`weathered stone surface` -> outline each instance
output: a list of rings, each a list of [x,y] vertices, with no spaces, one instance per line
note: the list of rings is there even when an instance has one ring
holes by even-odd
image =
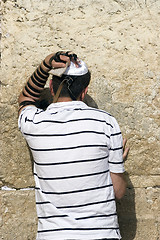
[[[35,208],[34,195],[34,191],[28,191],[30,190],[23,191],[19,191],[13,190],[11,191],[1,191],[0,195],[2,200],[1,202],[2,220],[1,228],[0,233],[1,238],[0,239],[9,240],[33,240],[36,238],[37,222]]]
[[[149,239],[156,240],[160,239],[160,204],[159,200],[160,164],[160,72],[160,33],[159,29],[160,15],[160,1],[152,0],[145,1],[141,0],[118,0],[114,1],[104,0],[97,1],[93,0],[65,0],[61,1],[43,0],[2,0],[2,38],[1,49],[2,53],[0,90],[0,110],[1,134],[2,138],[0,156],[0,187],[6,190],[5,186],[10,187],[16,191],[1,191],[2,205],[1,209],[3,218],[0,222],[3,230],[3,238],[8,240],[35,239],[36,226],[33,190],[21,191],[17,189],[29,188],[34,186],[31,157],[26,143],[17,128],[17,100],[19,92],[27,79],[47,54],[60,49],[71,49],[87,62],[92,74],[92,79],[89,94],[98,106],[114,115],[118,121],[124,136],[128,138],[128,143],[131,147],[129,157],[125,164],[128,189],[125,197],[117,203],[123,240],[140,240]],[[24,211],[23,205],[27,206]],[[94,102],[90,99],[90,104]]]
[[[117,204],[118,213],[119,217],[119,221],[122,237],[123,240],[130,240],[134,239],[138,240],[147,239],[151,239],[158,240],[159,234],[159,230],[160,224],[159,220],[160,212],[160,200],[159,198],[160,190],[155,188],[150,187],[148,188],[129,188],[126,193],[122,200],[118,201]]]
[[[159,235],[159,222],[160,210],[159,206],[160,202],[159,197],[160,191],[156,189],[152,188],[135,188],[137,189],[131,188],[127,190],[127,191],[123,199],[117,202],[118,213],[120,226],[123,238],[123,240],[130,240],[134,239],[138,240],[149,239],[157,240]],[[8,240],[12,239],[21,240],[23,235],[23,239],[34,240],[36,235],[37,223],[35,207],[35,198],[33,190],[10,190],[6,191],[1,191],[0,198],[1,196],[1,214],[2,220],[0,221],[1,229],[2,239]]]

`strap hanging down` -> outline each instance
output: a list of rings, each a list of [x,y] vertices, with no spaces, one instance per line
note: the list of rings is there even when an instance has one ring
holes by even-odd
[[[67,87],[69,91],[69,94],[72,100],[76,100],[76,98],[72,92],[70,88],[70,87],[72,84],[74,80],[72,77],[68,76],[66,76],[59,86],[59,87],[54,98],[54,101],[52,102],[56,103],[59,97],[65,82],[67,83]]]

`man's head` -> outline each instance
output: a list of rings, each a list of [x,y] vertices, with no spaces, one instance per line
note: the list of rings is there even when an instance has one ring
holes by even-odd
[[[55,99],[55,96],[59,98],[71,98],[71,100],[83,100],[84,97],[87,91],[87,88],[90,82],[91,76],[90,72],[87,67],[85,63],[83,61],[79,61],[78,66],[71,62],[70,66],[66,69],[62,76],[60,77],[53,75],[52,80],[50,85],[51,91]],[[57,100],[56,98],[54,102],[58,101]]]

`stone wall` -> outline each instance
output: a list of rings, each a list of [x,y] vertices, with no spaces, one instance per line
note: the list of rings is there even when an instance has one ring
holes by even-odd
[[[0,221],[1,231],[0,239],[9,240],[35,240],[37,223],[34,199],[34,184],[32,172],[31,156],[27,146],[17,127],[17,100],[19,93],[27,79],[45,56],[50,53],[59,50],[74,50],[88,65],[92,73],[92,81],[89,90],[89,94],[98,106],[114,115],[118,121],[124,137],[128,137],[128,143],[131,147],[129,157],[125,163],[126,171],[126,177],[128,184],[127,191],[123,199],[117,203],[121,232],[124,240],[160,240],[160,116],[160,105],[159,101],[160,79],[160,0],[150,0],[41,0],[2,0],[2,39],[1,48],[2,54],[0,87],[1,91],[0,110],[2,139],[1,143],[0,186],[1,217]]]

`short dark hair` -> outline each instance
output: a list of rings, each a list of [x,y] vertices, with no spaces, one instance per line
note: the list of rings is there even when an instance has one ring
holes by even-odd
[[[52,81],[52,85],[54,94],[56,94],[57,90],[58,90],[59,86],[64,79],[69,78],[73,79],[73,81],[69,88],[71,91],[71,93],[68,89],[68,85],[66,80],[66,83],[65,81],[59,97],[71,97],[73,100],[73,96],[77,99],[85,88],[89,85],[91,77],[91,74],[89,70],[86,74],[79,76],[74,76],[62,75],[61,77],[55,76],[53,74]]]

